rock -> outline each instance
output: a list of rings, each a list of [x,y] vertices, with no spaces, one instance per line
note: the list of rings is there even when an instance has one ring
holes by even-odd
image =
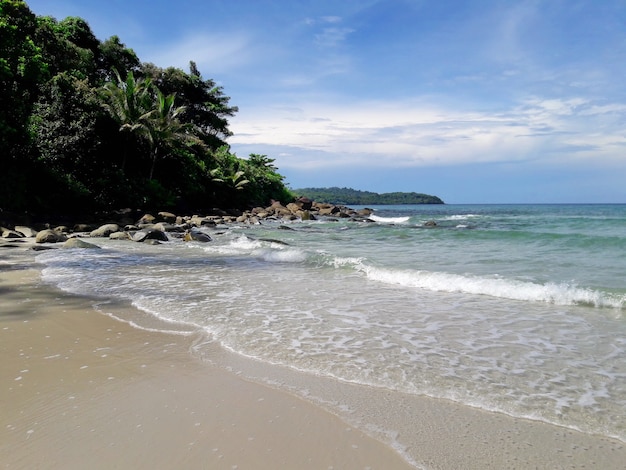
[[[24,238],[24,235],[21,233],[13,230],[5,229],[2,232],[2,238],[13,239]]]
[[[48,250],[57,249],[55,248],[50,246],[34,245],[30,247],[31,250],[36,251],[44,251]]]
[[[94,230],[94,226],[91,224],[83,224],[79,223],[74,225],[73,230],[75,232],[90,232]]]
[[[315,220],[315,218],[311,213],[309,210],[299,210],[296,214],[301,220],[306,221],[311,220]]]
[[[157,214],[160,219],[170,224],[175,224],[176,222],[177,217],[173,213],[162,211]]]
[[[147,245],[159,245],[162,243],[158,240],[154,239],[148,239],[143,242]]]
[[[120,231],[119,225],[115,224],[105,224],[94,230],[90,234],[91,237],[109,237],[111,233],[114,233]]]
[[[147,230],[142,230],[137,232],[133,235],[132,240],[136,242],[144,242],[148,240],[169,241],[169,239],[165,232],[158,230],[152,229]]]
[[[109,235],[109,239],[114,240],[127,240],[131,239],[130,235],[125,231],[120,231],[118,232],[114,232]]]
[[[68,238],[63,234],[53,230],[47,229],[38,232],[35,238],[35,243],[52,243],[65,242]]]
[[[340,212],[339,208],[335,206],[332,206],[328,207],[323,207],[319,209],[319,215],[325,216],[332,215],[336,214]]]
[[[60,233],[68,233],[70,232],[69,227],[61,225],[63,226],[58,226],[54,228],[54,230]]]
[[[300,197],[296,200],[296,204],[298,204],[302,210],[307,211],[312,209],[313,203],[309,198],[304,197]]]
[[[140,225],[153,224],[155,221],[155,217],[150,214],[146,214],[140,218],[139,221],[137,221],[136,225]]]
[[[423,225],[426,227],[436,227],[437,225],[437,223],[435,221],[431,220],[426,222]]]
[[[20,233],[24,235],[23,236],[28,238],[32,238],[36,237],[37,233],[38,232],[29,227],[25,226],[15,226],[15,231]]]
[[[301,208],[300,205],[299,205],[295,203],[288,203],[286,207],[293,213],[294,213],[298,212]]]
[[[175,225],[168,223],[158,222],[160,223],[154,224],[153,229],[160,230],[164,232],[174,232],[183,233],[185,230],[185,228],[180,226]]]
[[[184,237],[183,236],[184,241],[189,241],[208,242],[212,241],[212,239],[209,235],[202,232],[197,231],[193,230],[189,230],[191,231],[186,231]]]
[[[80,238],[71,238],[64,243],[62,247],[65,248],[73,248],[94,249],[100,249],[100,247],[94,244],[86,242]]]

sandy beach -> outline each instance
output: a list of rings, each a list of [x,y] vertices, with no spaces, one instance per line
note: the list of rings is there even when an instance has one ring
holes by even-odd
[[[423,468],[435,469],[570,468],[620,469],[626,460],[626,446],[620,441],[537,422],[491,413],[450,402],[343,384],[331,385],[317,378],[308,378],[307,391],[322,401],[304,399],[294,394],[240,377],[219,367],[220,354],[205,362],[190,352],[196,337],[140,330],[94,310],[90,299],[69,295],[42,283],[32,253],[23,247],[0,250],[0,404],[0,461],[2,468],[21,469],[78,468],[317,469],[384,469]],[[347,415],[338,416],[319,404],[325,399],[346,404],[346,409],[369,408],[369,429]],[[383,429],[394,429],[395,435],[385,437]],[[272,373],[262,369],[260,377]]]

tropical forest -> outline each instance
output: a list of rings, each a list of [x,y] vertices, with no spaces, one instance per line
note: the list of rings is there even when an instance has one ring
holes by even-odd
[[[52,17],[35,15],[23,0],[0,0],[0,210],[44,212],[61,211],[76,213],[131,207],[189,210],[217,207],[241,208],[276,200],[287,202],[293,199],[272,159],[260,153],[241,158],[232,153],[226,141],[231,134],[228,121],[238,110],[214,80],[202,76],[195,63],[191,62],[187,71],[172,67],[164,68],[143,61],[115,35],[101,42],[85,20],[74,16],[59,20]]]

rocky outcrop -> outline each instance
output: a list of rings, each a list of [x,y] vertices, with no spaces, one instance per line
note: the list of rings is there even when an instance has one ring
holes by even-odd
[[[79,239],[80,237],[107,238],[114,240],[132,240],[140,242],[157,244],[175,239],[200,242],[208,242],[212,240],[206,229],[218,230],[230,224],[256,224],[322,220],[335,221],[342,219],[358,221],[369,221],[368,216],[372,213],[371,209],[354,210],[345,206],[317,203],[306,198],[300,198],[286,205],[274,200],[270,205],[256,207],[246,211],[225,211],[214,208],[204,215],[198,214],[183,216],[165,211],[158,212],[156,216],[135,210],[125,209],[100,216],[103,226],[81,221],[71,221],[66,217],[62,219],[62,225],[46,223],[27,225],[20,219],[19,225],[13,226],[4,222],[0,230],[2,239],[7,241],[2,246],[7,246],[34,238],[38,249],[49,248],[41,244],[65,242],[69,239],[77,238],[66,246],[79,247],[97,246]],[[279,228],[289,228],[288,224],[281,224]]]

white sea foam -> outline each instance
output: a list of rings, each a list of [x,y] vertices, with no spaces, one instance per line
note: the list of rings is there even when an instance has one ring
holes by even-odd
[[[626,303],[626,297],[601,292],[564,283],[558,284],[550,282],[543,284],[497,277],[487,277],[415,270],[399,270],[384,268],[377,268],[363,264],[355,266],[358,270],[364,272],[368,278],[376,281],[408,287],[414,287],[439,292],[454,292],[477,295],[486,295],[494,297],[516,300],[549,303],[559,305],[591,305],[597,307],[604,307],[623,308]]]
[[[410,219],[410,217],[381,217],[373,214],[369,216],[370,219],[378,223],[385,224],[402,224],[407,223]]]

